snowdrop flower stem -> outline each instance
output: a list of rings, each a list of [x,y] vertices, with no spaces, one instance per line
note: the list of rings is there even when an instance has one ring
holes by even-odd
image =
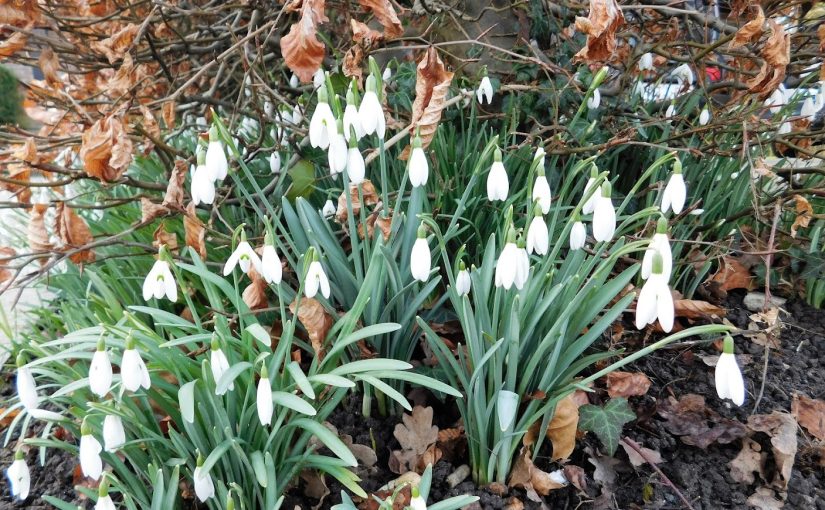
[[[745,391],[744,382],[741,371],[737,363],[734,352],[734,343],[731,336],[727,335],[724,340],[723,351],[717,363],[715,371],[715,384],[718,395],[720,399],[729,399],[739,406],[744,405],[745,395]]]

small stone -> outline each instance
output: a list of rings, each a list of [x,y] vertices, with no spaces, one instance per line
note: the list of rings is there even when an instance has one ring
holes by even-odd
[[[760,292],[749,292],[745,297],[743,301],[744,306],[749,310],[755,312],[761,312],[763,309],[765,304],[766,298],[765,294]],[[781,307],[788,301],[784,298],[772,295],[770,301],[772,306]]]
[[[451,489],[455,487],[466,479],[470,474],[470,467],[465,464],[460,466],[451,474],[446,478],[448,485]]]

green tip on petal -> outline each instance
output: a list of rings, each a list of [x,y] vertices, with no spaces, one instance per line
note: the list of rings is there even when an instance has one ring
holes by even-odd
[[[730,335],[726,335],[723,342],[723,352],[729,354],[734,354],[734,341],[733,339]]]
[[[660,217],[657,222],[657,226],[656,231],[659,234],[663,234],[667,233],[668,228],[668,224],[667,220],[664,216],[660,216]]]
[[[247,242],[247,236],[244,228],[243,225],[240,228],[240,236],[241,242]]]
[[[413,486],[411,490],[411,494],[413,498],[417,498],[420,497],[420,492],[417,486]]]
[[[270,245],[274,246],[274,240],[272,234],[268,231],[267,231],[264,237],[264,241],[265,245]]]
[[[200,166],[205,165],[206,159],[206,152],[203,148],[203,147],[199,145],[197,151],[196,149],[196,153],[197,165]]]
[[[234,500],[231,495],[228,495],[227,497],[226,510],[235,510],[235,504]]]
[[[423,147],[423,144],[417,129],[415,136],[413,137],[412,144],[412,148],[414,149]]]
[[[318,102],[321,103],[328,103],[328,94],[325,86],[320,86],[317,93],[318,95]]]
[[[661,254],[657,251],[653,255],[652,272],[655,274],[663,274],[663,258]]]
[[[365,90],[368,91],[376,92],[376,79],[374,75],[370,74],[366,79]]]

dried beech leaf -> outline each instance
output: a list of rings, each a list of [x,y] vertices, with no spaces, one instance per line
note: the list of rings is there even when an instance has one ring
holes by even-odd
[[[319,301],[313,298],[308,298],[297,296],[295,301],[291,303],[289,309],[294,315],[297,308],[297,317],[306,330],[310,338],[311,343],[316,355],[319,360],[323,359],[324,353],[324,341],[333,324],[333,319]]]
[[[748,427],[755,432],[764,432],[770,436],[773,455],[777,470],[771,483],[772,487],[782,490],[786,489],[791,476],[798,447],[797,440],[797,423],[792,415],[777,411],[773,411],[770,415],[752,415],[748,417]]]
[[[13,272],[10,266],[10,259],[16,256],[15,250],[9,247],[0,247],[0,284],[6,281],[13,276]]]
[[[568,459],[575,447],[576,434],[579,418],[578,406],[572,394],[559,401],[556,407],[553,417],[548,426],[547,433],[547,438],[552,442],[553,448],[552,460]]]
[[[28,37],[26,33],[17,31],[12,34],[12,35],[0,43],[0,57],[6,58],[10,57],[25,47],[28,40]],[[31,30],[33,25],[28,25],[25,30]]]
[[[122,120],[118,117],[107,117],[99,120],[83,132],[79,155],[84,164],[84,169],[88,175],[109,182],[119,179],[127,169],[132,160],[132,142],[126,134],[124,129]]]
[[[606,379],[608,394],[611,398],[616,397],[624,397],[645,395],[649,389],[651,384],[650,380],[644,373],[638,372],[631,372],[615,371],[608,374]]]
[[[353,42],[354,42],[365,47],[370,47],[374,44],[384,39],[384,35],[380,32],[374,30],[367,25],[354,19],[350,20],[351,25]]]
[[[759,39],[763,32],[763,27],[765,20],[764,12],[758,4],[753,6],[757,11],[756,16],[740,28],[735,35],[734,39],[731,41],[730,46],[733,49],[755,41]]]
[[[62,244],[61,249],[64,251],[75,250],[85,246],[93,241],[93,237],[86,221],[67,206],[63,202],[59,202],[56,207],[55,216],[55,231]],[[95,257],[94,252],[90,249],[85,249],[69,255],[70,260],[76,264],[80,264],[94,261]]]
[[[390,39],[398,37],[403,34],[404,30],[396,12],[389,0],[358,0],[359,4],[363,7],[372,12],[384,28],[384,33],[386,38]]]
[[[403,449],[408,450],[420,455],[427,451],[429,447],[437,442],[439,429],[438,427],[432,424],[433,414],[433,408],[429,407],[415,406],[410,414],[405,413],[402,417],[403,422],[396,425],[394,431],[394,435]]]
[[[185,207],[183,205],[184,197],[184,186],[187,173],[187,162],[178,158],[175,162],[164,197],[163,205],[170,208],[181,210]]]
[[[60,64],[57,56],[51,47],[47,46],[42,51],[38,63],[46,81],[51,87],[62,87],[63,83],[57,73],[60,69]]]
[[[736,456],[729,464],[731,478],[738,483],[750,484],[754,483],[755,479],[754,473],[763,474],[764,459],[766,455],[762,451],[759,443],[749,438],[743,438],[743,443],[741,451]]]
[[[575,23],[577,30],[587,35],[586,45],[575,55],[574,60],[590,63],[599,63],[607,61],[612,58],[617,46],[616,37],[616,31],[624,24],[625,20],[621,10],[616,0],[590,0],[590,12],[588,18],[577,17]]]
[[[807,228],[813,216],[813,208],[807,199],[798,194],[794,195],[796,212],[797,215],[791,227],[791,234],[795,239],[799,228]]]
[[[693,394],[687,394],[678,399],[673,397],[660,401],[657,411],[665,420],[664,426],[672,434],[680,437],[683,443],[706,449],[713,443],[728,444],[747,434],[747,428],[741,422],[724,418],[706,406],[704,397]]]
[[[704,301],[699,300],[679,299],[674,301],[675,316],[691,319],[704,319],[714,317],[722,317],[726,315],[725,309]]]
[[[360,185],[360,192],[366,207],[370,207],[378,203],[379,199],[376,189],[369,179],[365,179]],[[348,216],[347,199],[346,195],[343,193],[339,196],[337,205],[336,218],[339,223],[343,225],[347,223]],[[350,198],[353,215],[359,218],[361,205],[359,195],[359,185],[354,184],[350,184]]]
[[[311,81],[314,74],[320,67],[325,54],[325,46],[317,37],[317,26],[328,21],[324,12],[325,8],[325,0],[303,0],[300,10],[301,19],[292,25],[288,34],[281,38],[280,45],[282,55],[288,67],[302,82],[307,83]]]
[[[196,210],[194,203],[190,203],[186,208],[186,212],[184,218],[185,242],[186,246],[193,248],[198,254],[202,260],[206,260],[207,252],[205,241],[205,235],[206,233],[203,222],[197,217]]]
[[[157,218],[165,215],[169,213],[169,210],[163,205],[153,203],[148,197],[142,197],[140,201],[141,203],[141,222],[147,223]]]
[[[795,393],[793,397],[791,410],[793,415],[802,427],[819,440],[825,441],[825,401],[817,399],[812,399]]]
[[[638,467],[647,463],[658,464],[663,461],[660,452],[643,446],[640,444],[638,445],[640,449],[644,454],[644,457],[631,446],[624,441],[621,441],[620,444],[628,456],[629,460],[634,467]]]
[[[266,296],[266,291],[268,287],[266,282],[252,267],[248,273],[251,280],[251,282],[244,290],[242,294],[242,298],[245,304],[252,310],[257,310],[268,307],[268,300]]]
[[[165,227],[165,222],[161,222],[160,224],[153,234],[153,246],[157,249],[164,245],[172,252],[176,252],[178,249],[178,242],[176,233],[167,231]]]
[[[143,127],[146,132],[151,136],[156,139],[160,138],[161,132],[160,127],[151,110],[146,106],[146,105],[140,104],[140,111],[143,117]]]
[[[128,24],[109,37],[100,41],[95,41],[90,44],[90,48],[94,51],[104,55],[111,65],[123,58],[132,45],[139,30],[139,26],[135,24]]]
[[[28,241],[29,247],[33,253],[46,252],[50,251],[53,247],[46,229],[45,220],[45,214],[48,209],[47,204],[35,203],[31,209],[27,232]],[[45,263],[45,258],[40,258],[41,265]]]
[[[25,142],[12,153],[12,157],[31,164],[36,164],[38,161],[38,151],[33,137],[28,137]]]
[[[758,94],[761,99],[768,97],[785,79],[787,65],[790,61],[790,36],[785,32],[784,28],[772,19],[768,19],[768,23],[771,29],[771,33],[760,53],[764,61],[757,76],[746,83],[750,92]]]
[[[751,290],[753,287],[753,277],[748,269],[740,261],[733,257],[724,256],[718,270],[711,279],[712,282],[716,282],[720,284],[720,290],[727,291],[735,289],[744,289]]]
[[[412,106],[412,124],[410,132],[414,133],[418,130],[424,148],[428,147],[434,137],[436,129],[440,121],[453,76],[453,72],[448,72],[434,47],[430,47],[418,64],[415,91],[415,99]],[[401,155],[401,159],[407,159],[410,150],[408,146]]]
[[[510,473],[510,478],[508,482],[508,487],[521,487],[528,491],[528,498],[535,499],[531,492],[541,496],[546,496],[553,490],[565,487],[565,484],[558,481],[549,473],[543,471],[533,464],[531,451],[528,446],[523,446],[514,464]]]
[[[176,102],[172,100],[168,100],[163,103],[161,110],[162,110],[162,118],[164,122],[166,129],[170,130],[174,128],[176,124]]]

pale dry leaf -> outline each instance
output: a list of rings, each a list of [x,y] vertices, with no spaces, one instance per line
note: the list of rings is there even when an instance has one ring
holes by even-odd
[[[177,159],[172,170],[163,201],[163,205],[169,208],[180,210],[184,208],[183,204],[184,200],[184,188],[187,171],[187,163],[185,160]]]
[[[825,401],[817,399],[812,399],[794,392],[791,409],[792,414],[801,426],[817,439],[825,442]]]
[[[578,405],[572,394],[560,400],[557,405],[552,419],[549,424],[546,434],[553,446],[552,460],[568,459],[575,447],[576,434],[579,418]]]
[[[167,100],[162,104],[161,111],[161,115],[167,130],[170,130],[174,128],[176,124],[176,102],[173,100]]]
[[[650,380],[644,373],[638,372],[631,372],[615,371],[607,374],[606,379],[608,394],[611,398],[616,397],[624,397],[645,395],[649,389],[651,384]]]
[[[93,237],[86,221],[73,210],[60,201],[56,206],[55,217],[55,232],[62,245],[61,248],[64,252],[81,248],[93,242]],[[91,249],[86,249],[75,252],[69,256],[70,260],[76,264],[92,262],[96,259],[94,253]]]
[[[674,301],[674,308],[675,316],[691,319],[705,319],[713,317],[723,317],[726,313],[725,309],[717,306],[705,301],[685,299],[679,299]]]
[[[620,444],[628,456],[629,461],[634,467],[638,467],[648,463],[655,464],[660,464],[663,460],[661,455],[658,451],[645,447],[640,444],[639,445],[640,450],[644,453],[644,456],[638,452],[624,441],[620,441]]]
[[[363,7],[372,12],[384,28],[384,33],[386,38],[390,39],[398,37],[404,33],[403,28],[400,20],[393,6],[389,0],[358,0],[358,3]]]
[[[323,359],[324,353],[324,342],[327,335],[333,324],[333,319],[319,301],[313,298],[307,298],[296,295],[296,299],[290,305],[289,309],[294,314],[297,312],[298,319],[304,327],[309,335],[312,346],[319,361]]]
[[[753,287],[753,277],[747,267],[734,257],[728,256],[724,256],[717,271],[710,280],[719,284],[721,290],[726,291],[737,289],[744,289],[751,290]]]
[[[159,125],[152,112],[146,105],[141,104],[139,108],[143,119],[143,126],[145,131],[151,136],[156,139],[159,139],[161,134],[161,130]]]
[[[791,476],[798,447],[797,438],[797,421],[789,414],[777,411],[773,411],[770,415],[752,415],[748,417],[748,427],[755,432],[763,432],[770,436],[773,455],[777,470],[771,483],[771,487],[781,490],[786,490]]]
[[[408,450],[420,455],[427,451],[429,447],[437,442],[438,438],[438,427],[432,424],[433,414],[433,407],[414,406],[411,414],[404,413],[402,417],[403,423],[396,424],[393,434],[396,438],[403,449]]]
[[[105,56],[111,65],[124,57],[126,53],[131,47],[138,32],[140,27],[138,25],[130,23],[121,28],[111,36],[100,41],[91,42],[90,47],[92,50]]]
[[[79,156],[84,164],[84,169],[87,174],[100,180],[110,182],[119,179],[127,169],[132,160],[132,142],[126,134],[121,118],[111,116],[100,119],[83,132]]]
[[[807,228],[813,216],[813,208],[807,199],[798,194],[794,196],[795,203],[796,217],[791,227],[791,235],[795,238],[800,228]]]
[[[411,135],[418,132],[424,148],[428,147],[431,143],[441,119],[443,110],[454,74],[446,69],[435,48],[431,46],[417,65],[416,74],[415,99],[412,106],[412,125],[410,131]],[[409,145],[403,152],[399,159],[407,159],[410,150]]]
[[[770,18],[767,22],[771,29],[771,33],[760,53],[764,61],[757,76],[746,83],[750,92],[758,94],[761,99],[768,97],[785,79],[787,65],[790,61],[790,37],[781,25]]]
[[[736,33],[734,38],[730,44],[730,48],[734,49],[755,41],[759,39],[763,32],[763,27],[765,20],[764,12],[760,6],[757,4],[753,6],[757,10],[755,17],[740,28]]]
[[[508,486],[514,488],[520,487],[527,490],[528,496],[531,500],[536,500],[531,491],[540,496],[546,496],[553,490],[562,488],[567,485],[561,482],[558,478],[536,467],[532,460],[532,453],[529,447],[523,445],[519,454],[511,470]]]
[[[185,244],[195,250],[202,260],[206,260],[207,254],[207,250],[205,242],[206,231],[203,222],[197,216],[196,209],[194,203],[190,203],[186,208],[184,218]]]
[[[265,280],[252,267],[248,273],[251,280],[251,282],[244,290],[242,294],[242,301],[252,310],[258,310],[268,307],[268,300],[266,296],[266,291],[268,286]]]
[[[344,434],[339,436],[342,441],[352,453],[358,461],[359,467],[370,468],[374,466],[378,461],[376,452],[369,446],[353,442],[352,435]]]
[[[747,505],[754,510],[780,510],[784,507],[784,503],[781,499],[777,499],[775,492],[769,488],[765,487],[760,487],[747,500]]]
[[[378,203],[379,199],[376,189],[369,179],[365,179],[360,185],[360,197],[359,196],[359,185],[354,184],[350,184],[350,199],[353,215],[359,218],[361,205],[361,197],[363,197],[364,205],[368,208]],[[342,192],[338,199],[337,204],[336,219],[341,225],[346,225],[348,217],[347,195]]]
[[[577,30],[585,34],[587,38],[585,46],[575,55],[574,60],[589,63],[601,63],[610,60],[613,56],[617,47],[616,32],[625,22],[623,14],[616,0],[590,0],[590,11],[587,18],[576,17],[575,24]]]
[[[317,33],[318,25],[325,23],[328,19],[325,14],[325,0],[303,0],[300,9],[301,19],[292,25],[288,34],[281,38],[280,45],[283,58],[289,68],[302,82],[307,83],[311,81],[314,74],[320,67],[325,54],[325,44],[318,40]]]
[[[316,505],[312,507],[315,510],[321,508],[325,499],[330,493],[330,491],[325,481],[325,474],[321,471],[313,469],[306,469],[301,471],[300,478],[305,482],[304,487],[304,495],[312,499],[320,500]]]
[[[0,247],[0,283],[5,282],[13,276],[13,272],[10,266],[10,260],[16,256],[16,252],[13,248],[7,247]]]
[[[55,88],[62,87],[63,83],[58,74],[60,68],[60,64],[57,56],[51,47],[47,46],[41,52],[38,62],[40,68],[48,85]]]
[[[153,234],[153,246],[157,249],[165,245],[170,252],[176,252],[178,249],[178,242],[176,232],[168,232],[165,227],[165,222],[162,221]]]
[[[17,31],[0,43],[0,57],[5,58],[10,57],[25,47],[28,40],[28,35],[21,31]],[[26,28],[27,31],[32,29],[33,25],[28,25]]]
[[[49,252],[53,247],[48,234],[45,223],[45,214],[48,209],[47,204],[35,203],[30,212],[30,216],[27,230],[28,244],[33,253]],[[41,265],[45,263],[45,258],[40,258]]]
[[[742,448],[735,458],[729,464],[731,478],[738,483],[751,484],[755,482],[755,474],[762,474],[764,466],[764,454],[759,443],[749,438],[743,438]]]
[[[12,152],[12,157],[31,164],[36,164],[38,161],[38,151],[33,137],[28,137],[25,142]]]

